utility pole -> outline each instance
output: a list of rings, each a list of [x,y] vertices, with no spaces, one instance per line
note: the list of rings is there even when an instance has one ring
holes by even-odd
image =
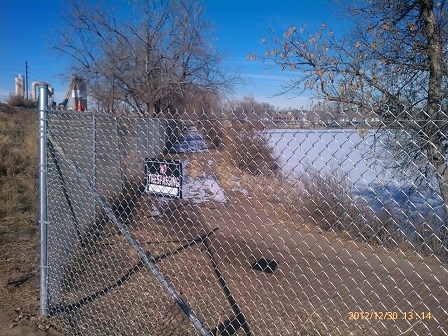
[[[25,81],[26,95],[26,99],[29,99],[28,94],[28,62],[25,62],[26,72],[24,73],[26,73],[25,77]]]

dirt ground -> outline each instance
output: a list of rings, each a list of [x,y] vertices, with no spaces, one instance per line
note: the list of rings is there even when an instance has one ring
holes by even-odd
[[[232,271],[225,273],[229,288],[238,295],[237,300],[251,325],[267,332],[283,334],[310,335],[338,334],[369,335],[424,335],[426,330],[433,330],[432,335],[446,335],[448,331],[446,311],[443,305],[447,303],[448,271],[446,266],[435,261],[421,259],[387,251],[340,239],[329,233],[320,232],[287,220],[283,221],[274,210],[265,208],[262,203],[256,201],[257,195],[243,193],[230,187],[226,190],[228,203],[212,203],[196,208],[201,218],[205,218],[208,230],[217,228],[215,243],[221,249],[216,261],[224,268]],[[39,298],[38,239],[36,231],[34,235],[16,235],[14,243],[7,246],[1,246],[0,301],[0,335],[10,336],[27,335],[62,335],[51,327],[49,322],[39,316]],[[349,313],[363,309],[369,312],[382,308],[400,312],[399,319],[391,321],[351,320]],[[278,261],[278,269],[272,274],[254,271],[248,267],[254,259],[261,256]],[[195,161],[190,157],[189,175],[197,177],[213,172],[210,167],[210,160],[218,160],[209,156]],[[404,319],[402,314],[407,311],[430,311],[434,317],[430,320],[410,321]],[[144,224],[152,220],[140,215],[139,220]],[[135,234],[142,238],[145,233],[136,228]],[[259,323],[264,314],[273,318]],[[149,209],[142,207],[139,213],[148,213]],[[206,166],[200,167],[200,162],[206,162]]]
[[[0,248],[1,253],[0,266],[1,271],[0,276],[0,335],[7,336],[49,335],[61,335],[54,330],[50,328],[49,324],[39,317],[39,259],[38,238],[35,234],[32,239],[27,235],[19,235],[15,236],[13,244],[3,245]]]

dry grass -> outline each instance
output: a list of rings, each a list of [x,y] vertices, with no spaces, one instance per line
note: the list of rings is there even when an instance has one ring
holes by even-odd
[[[35,235],[37,228],[37,158],[37,132],[36,111],[34,110],[12,108],[6,105],[0,105],[0,245],[4,246],[14,242],[18,234]]]

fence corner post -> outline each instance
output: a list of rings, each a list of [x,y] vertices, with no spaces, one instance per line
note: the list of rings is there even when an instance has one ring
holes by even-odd
[[[48,267],[47,240],[47,225],[48,221],[47,204],[47,149],[47,119],[48,97],[48,84],[42,82],[38,84],[39,88],[39,95],[38,104],[39,108],[38,123],[38,137],[39,145],[38,154],[39,166],[38,170],[39,180],[39,230],[40,240],[39,244],[40,248],[39,266],[40,274],[40,316],[46,316],[48,312],[48,296],[47,289]]]

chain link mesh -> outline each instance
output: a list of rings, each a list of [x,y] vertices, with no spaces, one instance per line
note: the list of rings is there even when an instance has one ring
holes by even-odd
[[[48,318],[68,335],[444,335],[448,334],[447,259],[448,240],[444,202],[435,176],[424,172],[420,159],[426,155],[406,128],[384,123],[356,125],[294,125],[241,111],[228,111],[165,115],[150,119],[94,113],[48,111]],[[162,165],[173,160],[182,164],[182,198],[160,196],[148,192],[148,162],[150,158],[161,160]],[[155,174],[165,175],[159,165]]]

